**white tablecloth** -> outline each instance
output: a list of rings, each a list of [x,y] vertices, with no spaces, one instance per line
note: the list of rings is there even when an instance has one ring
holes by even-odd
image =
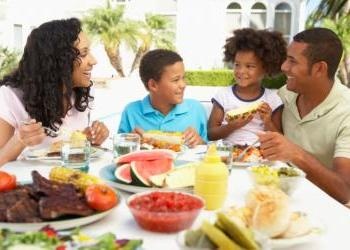
[[[334,249],[350,249],[350,210],[336,201],[310,182],[305,180],[291,197],[291,204],[293,209],[303,211],[318,219],[325,226],[325,230],[322,236],[309,243],[288,248],[289,249],[327,250]],[[143,249],[179,249],[176,240],[177,234],[169,234],[155,233],[143,230],[137,225],[127,207],[125,202],[129,194],[121,192],[123,199],[121,203],[111,214],[99,221],[83,227],[82,230],[87,233],[94,235],[109,231],[116,233],[118,238],[143,238]],[[252,185],[248,175],[244,168],[238,168],[232,170],[229,181],[229,194],[225,206],[243,205],[245,195]],[[16,174],[18,181],[27,181],[31,180],[31,171],[34,169],[38,170],[42,175],[47,176],[51,168],[55,164],[36,161],[26,161],[22,160],[9,163],[0,169],[6,171]],[[109,153],[105,153],[102,159],[90,161],[90,173],[98,175],[100,169],[105,166],[111,164],[112,157]],[[212,217],[215,213],[213,212],[203,211],[194,224],[199,224],[205,218]],[[181,157],[183,159],[190,159],[195,156],[189,152]]]

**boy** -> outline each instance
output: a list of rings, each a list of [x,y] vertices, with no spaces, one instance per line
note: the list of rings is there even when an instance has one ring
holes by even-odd
[[[183,59],[175,52],[168,50],[160,49],[156,49],[145,54],[141,61],[139,72],[142,81],[149,93],[144,99],[129,103],[125,108],[122,114],[121,121],[119,126],[118,133],[122,133],[135,132],[141,134],[145,131],[152,130],[158,130],[171,132],[183,132],[183,139],[188,147],[193,147],[200,144],[204,144],[207,140],[207,120],[206,113],[202,105],[198,101],[190,99],[183,99],[186,84],[183,77],[185,73]]]

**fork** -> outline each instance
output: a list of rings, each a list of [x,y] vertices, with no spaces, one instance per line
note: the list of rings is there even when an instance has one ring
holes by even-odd
[[[44,126],[42,126],[42,127],[46,133],[48,135],[54,137],[56,137],[60,135],[62,131],[58,130],[59,131],[56,131],[48,127]],[[32,123],[29,121],[22,121],[22,124],[26,125],[30,125]]]
[[[242,159],[246,152],[259,142],[259,139],[257,139],[257,140],[252,143],[252,144],[247,147],[236,157],[234,161],[238,162]]]

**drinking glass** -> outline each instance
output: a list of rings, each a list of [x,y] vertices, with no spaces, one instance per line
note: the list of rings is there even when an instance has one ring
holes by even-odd
[[[233,146],[231,143],[220,140],[216,142],[217,150],[217,151],[221,158],[222,162],[223,162],[227,165],[229,169],[232,167],[232,154]]]
[[[119,134],[115,134],[113,138],[113,153],[114,157],[116,157],[132,152],[140,150],[141,139],[139,135],[134,133],[121,133]]]
[[[90,143],[87,139],[83,139],[79,140],[75,139],[76,140],[64,140],[62,145],[61,152],[61,158],[64,166],[68,168],[77,169],[82,171],[87,172],[89,168],[90,157],[90,153],[91,147]]]

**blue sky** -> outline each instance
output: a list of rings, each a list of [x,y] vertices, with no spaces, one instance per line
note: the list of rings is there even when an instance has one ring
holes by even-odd
[[[308,0],[307,3],[306,8],[307,12],[307,16],[309,15],[311,11],[312,11],[317,7],[320,2],[320,0]]]

